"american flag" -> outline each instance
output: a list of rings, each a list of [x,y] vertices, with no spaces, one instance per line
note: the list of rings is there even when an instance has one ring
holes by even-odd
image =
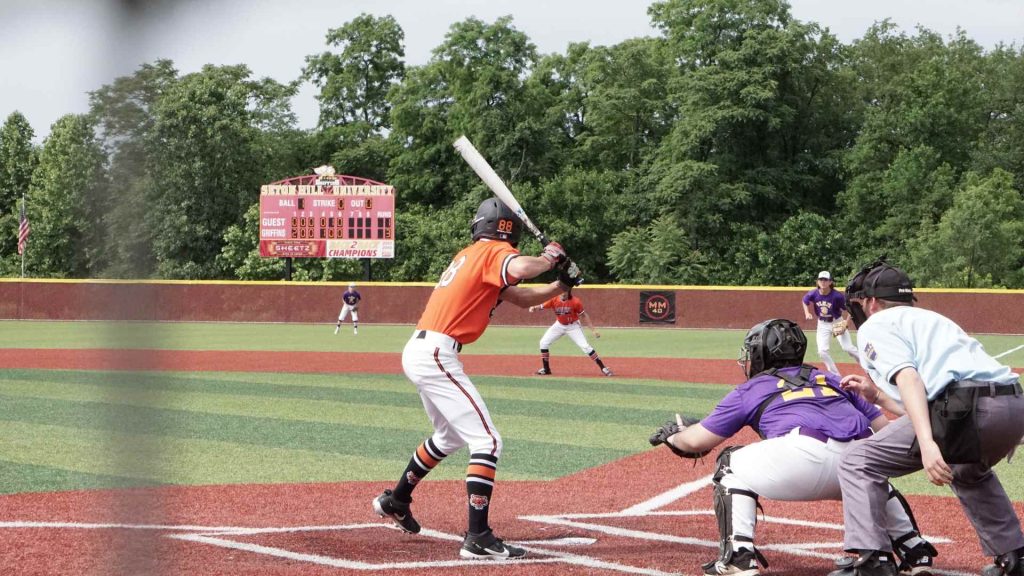
[[[19,255],[23,254],[27,244],[30,231],[29,222],[26,213],[25,200],[23,199],[20,214],[19,225],[17,251]]]

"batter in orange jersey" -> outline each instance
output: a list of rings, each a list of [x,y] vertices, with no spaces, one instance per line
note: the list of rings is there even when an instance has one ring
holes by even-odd
[[[600,338],[600,334],[594,326],[590,317],[585,311],[581,300],[570,291],[552,298],[540,305],[529,307],[531,312],[541,309],[552,309],[556,315],[556,322],[545,332],[540,341],[540,348],[542,367],[536,373],[540,375],[550,375],[550,346],[562,336],[568,336],[586,354],[594,361],[605,376],[612,376],[612,372],[602,361],[598,354],[589,344],[584,334],[579,319],[583,318],[591,329],[595,338]]]
[[[526,555],[525,549],[505,543],[494,535],[488,521],[490,502],[503,443],[481,396],[464,371],[458,355],[463,346],[477,340],[486,329],[494,309],[500,302],[506,301],[524,308],[540,303],[582,282],[575,265],[571,266],[563,249],[556,243],[549,243],[539,257],[523,256],[516,249],[523,225],[513,212],[494,197],[481,203],[471,227],[474,242],[456,255],[437,283],[411,338],[403,350],[402,363],[405,374],[416,387],[435,431],[415,451],[393,490],[386,490],[371,503],[378,515],[391,517],[404,531],[418,533],[421,527],[411,514],[412,492],[425,476],[446,457],[466,445],[469,449],[469,463],[466,470],[468,530],[460,550],[460,557],[474,559],[514,559]],[[559,280],[539,287],[521,287],[516,284],[556,268],[559,272]]]

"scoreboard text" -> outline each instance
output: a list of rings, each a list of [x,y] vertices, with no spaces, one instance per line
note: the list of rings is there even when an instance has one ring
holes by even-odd
[[[262,186],[260,198],[260,255],[266,257],[388,258],[394,258],[395,223],[394,216],[395,195],[393,187],[385,185],[338,185],[337,180],[318,180],[308,185],[274,184]]]

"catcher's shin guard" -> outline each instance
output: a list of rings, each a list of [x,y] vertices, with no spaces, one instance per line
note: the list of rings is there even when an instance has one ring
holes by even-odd
[[[921,576],[932,573],[933,559],[939,552],[921,536],[915,518],[907,500],[902,495],[893,485],[889,484],[889,498],[886,505],[888,530],[891,538],[894,555],[898,563],[897,569],[902,574],[910,576]]]
[[[753,545],[754,530],[756,523],[756,513],[759,506],[757,494],[739,486],[743,485],[733,476],[730,466],[731,453],[742,447],[731,446],[722,450],[717,459],[717,468],[713,478],[714,486],[714,506],[720,537],[719,557],[703,566],[706,575],[717,566],[723,569],[731,564],[737,553],[736,543],[747,543],[749,550],[762,566],[768,567],[767,559]],[[717,573],[723,573],[720,568]]]

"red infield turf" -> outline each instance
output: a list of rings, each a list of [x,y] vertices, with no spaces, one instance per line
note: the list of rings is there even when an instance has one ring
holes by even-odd
[[[500,536],[530,548],[529,561],[487,564],[460,562],[457,552],[465,520],[463,482],[427,480],[417,491],[414,510],[425,531],[416,537],[396,531],[371,512],[370,502],[388,483],[363,483],[209,486],[19,494],[0,497],[0,574],[212,574],[301,575],[338,574],[437,575],[700,574],[700,565],[717,554],[717,530],[711,510],[709,476],[713,470],[713,456],[694,466],[660,450],[652,450],[551,482],[508,481],[497,484],[491,520]],[[398,372],[397,355],[283,354],[220,352],[135,352],[90,350],[16,351],[0,351],[1,368],[34,368],[281,371],[302,372],[304,366],[332,365],[351,372]],[[766,515],[758,523],[758,541],[771,563],[768,574],[815,575],[831,571],[831,559],[841,552],[841,508],[838,502],[794,503],[763,501]],[[954,498],[909,497],[922,527],[939,549],[938,569],[951,574],[975,573],[986,563],[973,532]],[[730,383],[738,381],[735,364],[728,361],[608,359],[617,376]],[[464,356],[469,373],[488,374],[529,373],[534,357]],[[586,358],[572,364],[566,358],[564,376],[594,376],[593,366]],[[753,433],[737,440],[754,441]]]

